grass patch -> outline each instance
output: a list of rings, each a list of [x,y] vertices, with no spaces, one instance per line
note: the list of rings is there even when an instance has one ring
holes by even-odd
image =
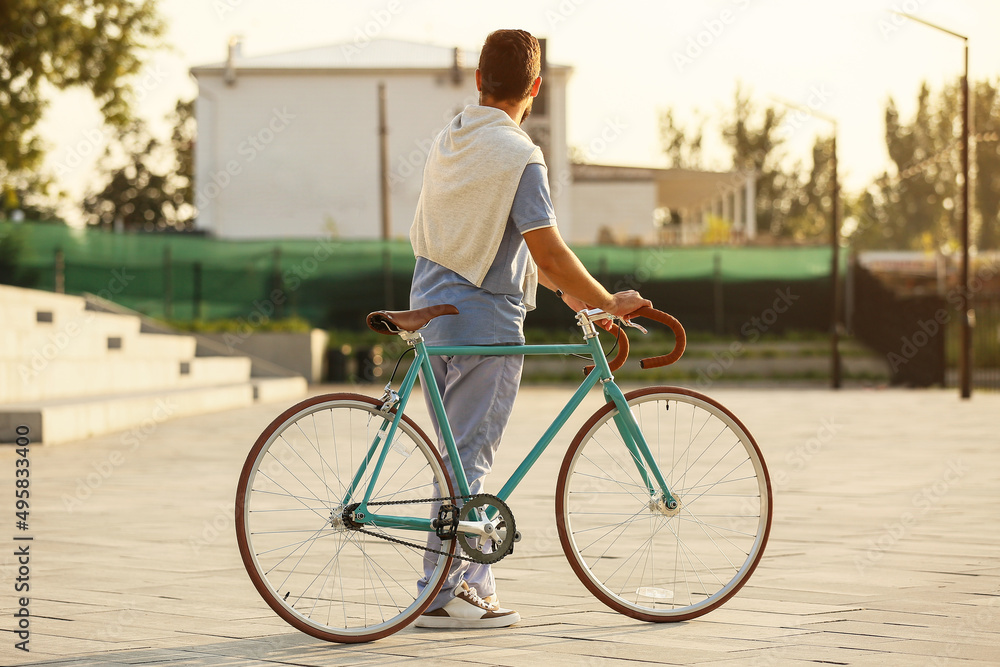
[[[176,330],[194,333],[216,334],[221,333],[245,333],[248,329],[253,332],[307,333],[313,328],[309,321],[300,317],[292,317],[280,319],[266,319],[259,324],[251,325],[244,318],[234,319],[200,320],[170,320],[166,323]]]

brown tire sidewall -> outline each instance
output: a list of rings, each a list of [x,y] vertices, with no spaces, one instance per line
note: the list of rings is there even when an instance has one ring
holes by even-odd
[[[679,387],[655,386],[632,391],[624,394],[626,401],[656,394],[667,394],[687,396],[709,404],[718,409],[734,422],[747,437],[755,452],[761,465],[765,482],[767,503],[763,534],[760,546],[742,579],[725,595],[711,604],[688,613],[665,617],[641,612],[624,605],[608,595],[600,586],[589,577],[574,548],[565,519],[565,496],[570,467],[578,449],[592,429],[617,407],[611,400],[596,411],[578,431],[566,452],[557,479],[555,502],[556,523],[562,549],[571,567],[578,578],[591,593],[607,606],[624,615],[649,622],[678,622],[697,617],[716,609],[736,594],[749,579],[758,565],[767,544],[773,515],[772,491],[768,470],[756,440],[742,422],[725,407],[713,399],[695,391]]]
[[[455,540],[451,541],[448,557],[441,575],[432,587],[432,593],[403,620],[393,626],[369,634],[345,635],[324,631],[306,623],[292,613],[277,600],[256,566],[246,537],[245,508],[247,485],[261,451],[275,432],[296,414],[322,403],[341,401],[361,403],[378,408],[383,404],[372,397],[351,393],[335,393],[315,396],[304,400],[287,409],[270,423],[259,436],[249,452],[241,472],[237,489],[235,509],[236,534],[242,561],[255,588],[264,600],[281,618],[300,631],[322,640],[346,643],[359,643],[377,640],[400,630],[419,616],[432,602],[440,591],[453,559]],[[425,442],[444,474],[449,497],[455,494],[440,453],[422,429],[407,416],[403,415],[402,420]]]

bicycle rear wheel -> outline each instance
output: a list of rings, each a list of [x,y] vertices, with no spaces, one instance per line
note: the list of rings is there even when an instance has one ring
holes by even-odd
[[[381,403],[369,397],[351,394],[331,394],[307,399],[284,412],[265,429],[250,451],[240,477],[236,500],[236,521],[238,545],[249,576],[266,603],[289,624],[306,633],[328,641],[359,642],[375,640],[395,632],[415,619],[437,595],[450,564],[455,540],[445,541],[441,556],[359,532],[343,520],[345,506],[360,500],[370,483],[373,465],[364,463],[377,434],[393,416],[380,411]],[[419,427],[404,415],[374,487],[369,512],[415,517],[430,517],[432,503],[411,502],[435,496],[435,484],[443,495],[455,495],[439,453]],[[382,528],[368,524],[364,530],[421,544],[427,539],[423,532]],[[424,576],[425,553],[434,568],[425,587],[418,593],[417,580]],[[360,478],[353,495],[348,491],[360,470]],[[384,501],[398,504],[374,506]]]
[[[565,455],[557,481],[556,518],[562,548],[579,579],[602,602],[621,613],[642,620],[658,622],[681,621],[699,616],[723,604],[744,585],[759,562],[768,538],[772,514],[770,479],[760,451],[751,434],[731,412],[710,398],[690,390],[668,387],[653,387],[625,394],[630,409],[668,486],[681,505],[677,511],[669,511],[652,496],[614,422],[618,409],[610,402],[596,412],[580,430]]]

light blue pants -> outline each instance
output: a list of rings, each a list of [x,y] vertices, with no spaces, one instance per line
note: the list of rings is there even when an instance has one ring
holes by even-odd
[[[491,470],[496,452],[509,419],[520,382],[523,359],[521,355],[499,356],[470,356],[430,357],[436,383],[440,392],[470,489],[473,494],[484,492],[486,477]],[[483,598],[495,593],[495,582],[489,565],[468,562],[455,559],[437,598],[427,609],[432,610],[442,607],[452,599],[454,590],[463,580]],[[460,493],[429,396],[426,390],[425,396],[437,436],[437,443],[454,486],[456,495]],[[418,583],[418,589],[422,591],[439,555],[427,552],[424,559],[424,576]],[[431,532],[427,542],[430,548],[441,549],[441,540]],[[456,505],[461,506],[461,501],[455,501]]]

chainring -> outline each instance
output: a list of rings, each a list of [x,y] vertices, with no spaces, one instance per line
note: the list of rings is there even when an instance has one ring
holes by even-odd
[[[495,496],[488,494],[477,494],[466,500],[459,512],[459,521],[479,521],[486,517],[478,515],[472,516],[474,510],[490,507],[497,511],[491,521],[496,527],[496,532],[502,538],[498,541],[472,534],[464,533],[459,529],[456,537],[459,544],[469,559],[477,563],[490,564],[498,562],[513,551],[516,532],[513,514],[507,504]]]

